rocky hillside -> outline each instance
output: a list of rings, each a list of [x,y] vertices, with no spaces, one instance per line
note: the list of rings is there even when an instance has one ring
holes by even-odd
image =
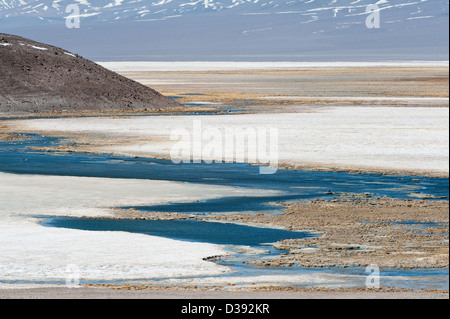
[[[104,68],[93,62],[59,48],[15,36],[0,33],[0,113],[19,113],[61,111],[98,111],[127,110],[131,111],[164,109],[174,107],[181,107],[178,103],[143,85]]]

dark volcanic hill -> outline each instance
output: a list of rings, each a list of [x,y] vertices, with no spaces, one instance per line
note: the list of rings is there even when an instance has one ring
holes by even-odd
[[[103,111],[124,110],[128,111],[164,109],[174,107],[181,107],[178,103],[164,96],[152,89],[104,68],[97,64],[60,48],[36,42],[16,36],[0,33],[0,113],[18,113],[60,111]]]

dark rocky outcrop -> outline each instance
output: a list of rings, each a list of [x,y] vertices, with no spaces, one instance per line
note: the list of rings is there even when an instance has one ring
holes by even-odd
[[[181,105],[150,88],[120,75],[84,58],[59,48],[15,36],[0,33],[0,113],[26,113],[64,111],[147,111],[179,107]]]

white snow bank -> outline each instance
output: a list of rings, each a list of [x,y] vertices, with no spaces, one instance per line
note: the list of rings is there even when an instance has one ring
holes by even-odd
[[[138,279],[216,274],[227,272],[227,268],[203,261],[205,257],[225,253],[220,247],[215,245],[190,243],[177,241],[158,237],[120,232],[93,232],[65,229],[47,228],[33,224],[19,223],[15,225],[0,223],[1,230],[0,237],[1,256],[0,261],[0,280],[8,281],[13,280],[44,281],[65,281],[72,274],[67,270],[74,264],[82,280],[105,280]]]
[[[76,57],[77,56],[69,52],[64,52],[64,54],[72,57]]]
[[[167,71],[239,71],[246,70],[273,70],[306,69],[316,69],[320,68],[325,69],[348,68],[381,67],[449,67],[449,61],[398,61],[376,62],[205,62],[200,61],[170,62],[141,62],[96,62],[106,68],[116,72]]]
[[[193,120],[200,120],[203,128],[212,127],[220,130],[242,128],[276,128],[279,132],[278,154],[280,163],[306,164],[320,167],[325,166],[386,169],[449,173],[449,108],[409,107],[353,107],[348,106],[311,109],[304,113],[272,114],[215,115],[191,117],[187,116],[154,116],[123,119],[91,118],[87,119],[45,119],[21,121],[18,124],[32,130],[96,133],[109,134],[116,136],[131,136],[129,145],[111,146],[104,150],[128,155],[153,156],[169,156],[174,145],[181,142],[170,140],[172,129],[185,129],[193,131]],[[148,138],[148,142],[141,141]],[[141,142],[135,143],[138,138]]]
[[[48,49],[43,47],[33,46],[35,45],[30,45],[32,48],[43,51],[47,51]]]
[[[139,279],[184,276],[195,276],[220,274],[230,269],[201,260],[206,257],[225,253],[221,246],[211,244],[184,242],[140,234],[134,234],[123,232],[95,232],[44,227],[38,224],[37,215],[100,216],[108,212],[110,207],[121,206],[148,205],[170,201],[199,200],[224,196],[238,196],[243,194],[244,190],[226,187],[189,184],[161,181],[54,176],[0,174],[0,281],[22,280],[31,281],[64,281],[71,274],[66,272],[68,266],[75,264],[83,280],[99,280]],[[264,194],[264,191],[245,190],[246,194]]]

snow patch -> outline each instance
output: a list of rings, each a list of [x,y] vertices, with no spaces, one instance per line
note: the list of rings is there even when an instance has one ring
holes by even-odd
[[[47,51],[49,49],[42,47],[35,46],[33,45],[28,45],[31,47],[35,49],[43,51]]]

